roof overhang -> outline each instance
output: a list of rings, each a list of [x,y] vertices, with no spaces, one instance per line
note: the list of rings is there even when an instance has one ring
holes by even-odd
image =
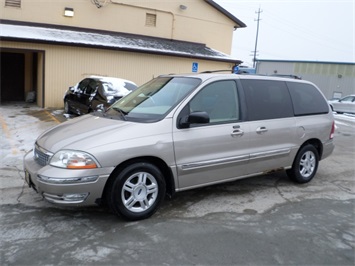
[[[0,40],[7,41],[26,42],[51,44],[93,48],[116,50],[140,53],[153,54],[198,59],[226,62],[239,64],[243,61],[230,57],[229,55],[208,47],[205,44],[180,41],[146,36],[104,31],[95,31],[81,28],[61,27],[53,25],[44,24],[22,23],[11,21],[0,20]]]
[[[236,28],[240,28],[247,27],[247,25],[237,18],[236,17],[221,6],[212,0],[205,0],[205,2],[206,2],[223,14],[230,19],[236,24],[235,27]]]

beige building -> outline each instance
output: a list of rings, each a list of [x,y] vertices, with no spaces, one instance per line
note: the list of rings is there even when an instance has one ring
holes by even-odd
[[[29,92],[35,92],[37,105],[43,107],[63,107],[63,93],[69,87],[90,74],[119,77],[131,80],[140,85],[161,74],[174,73],[187,73],[221,69],[230,69],[241,61],[230,56],[232,43],[233,31],[247,26],[212,0],[166,0],[162,1],[154,0],[58,0],[54,1],[12,0],[0,0],[0,15],[1,85],[0,102],[17,101],[24,101]]]

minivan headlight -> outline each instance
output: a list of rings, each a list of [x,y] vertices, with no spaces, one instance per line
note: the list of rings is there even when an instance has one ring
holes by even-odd
[[[96,160],[93,156],[87,153],[81,151],[67,150],[61,150],[56,153],[51,159],[49,164],[52,166],[63,168],[72,169],[88,169],[97,168],[100,166],[99,165]]]

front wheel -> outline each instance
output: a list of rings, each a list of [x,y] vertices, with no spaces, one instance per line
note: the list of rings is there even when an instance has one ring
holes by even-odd
[[[301,148],[298,153],[294,161],[292,168],[286,171],[287,175],[294,181],[298,183],[306,183],[312,180],[315,175],[316,174],[319,162],[319,155],[317,149],[312,145],[308,144]]]
[[[155,165],[144,162],[138,162],[140,163],[135,163],[125,168],[115,176],[109,188],[108,187],[107,201],[110,208],[114,213],[130,221],[139,220],[147,218],[154,214],[162,202],[165,196],[166,187],[164,178],[160,170]]]
[[[70,111],[70,106],[68,101],[66,101],[68,100],[64,101],[64,113],[69,114],[73,113]]]

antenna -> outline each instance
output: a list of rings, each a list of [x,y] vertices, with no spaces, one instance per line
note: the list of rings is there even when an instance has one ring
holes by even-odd
[[[258,41],[259,27],[259,21],[261,20],[260,17],[260,13],[262,13],[262,10],[260,10],[260,6],[257,12],[254,12],[258,14],[258,18],[254,21],[257,21],[257,29],[256,34],[255,47],[253,53],[254,54],[253,57],[253,67],[254,69],[256,65],[256,61],[257,45]]]

